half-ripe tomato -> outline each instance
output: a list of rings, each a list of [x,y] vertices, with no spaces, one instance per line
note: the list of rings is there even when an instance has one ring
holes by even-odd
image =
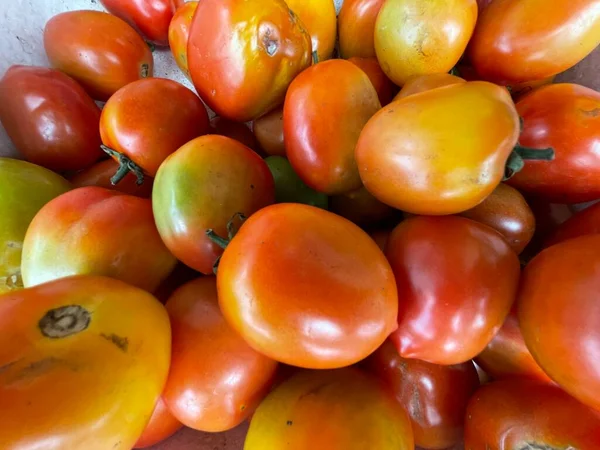
[[[409,418],[404,410],[373,377],[356,369],[342,369],[325,371],[303,371],[293,376],[274,390],[258,408],[252,419],[245,443],[244,450],[264,450],[299,449],[356,450],[370,449],[385,450],[414,450],[414,441]]]
[[[403,86],[399,93],[395,96],[394,100],[396,100],[415,94],[437,88],[466,82],[465,80],[457,76],[446,73],[440,73],[436,74],[419,75],[409,78]]]
[[[261,149],[259,144],[253,133],[247,125],[243,123],[232,121],[222,117],[214,117],[210,122],[210,134],[214,134],[228,137],[234,139],[249,148],[260,154]]]
[[[191,25],[193,17],[198,5],[198,1],[190,1],[178,8],[170,22],[168,34],[169,45],[174,58],[178,66],[185,75],[190,78],[187,54],[187,49]]]
[[[139,79],[153,76],[153,56],[148,46],[132,27],[121,19],[110,14],[97,11],[72,11],[56,15],[47,22],[44,31],[44,47],[51,65],[72,77],[81,84],[94,99],[104,101],[122,87]]]
[[[62,279],[39,286],[6,294],[0,298],[0,422],[0,441],[4,449],[130,450],[148,422],[168,375],[171,349],[171,336],[168,316],[163,306],[148,293],[117,280],[101,277],[80,276]]]
[[[365,58],[353,57],[348,60],[357,66],[366,73],[374,87],[378,95],[379,100],[382,106],[384,106],[391,102],[398,90],[397,86],[387,77],[381,68],[376,58]]]
[[[268,392],[276,372],[278,363],[252,349],[226,322],[219,308],[215,276],[207,276],[192,281],[179,288],[167,301],[166,306],[171,322],[173,339],[171,368],[163,396],[173,415],[187,426],[195,429],[212,432],[224,431],[236,427],[252,413]]]
[[[469,59],[480,76],[487,80],[503,84],[511,84],[544,79],[566,70],[579,62],[600,44],[600,2],[596,0],[555,0],[550,3],[543,0],[503,0],[491,2],[482,12],[468,51]]]
[[[242,122],[258,118],[283,102],[287,88],[294,77],[311,64],[311,39],[304,26],[283,0],[201,0],[193,18],[188,45],[188,63],[193,82],[200,96],[218,115]]]
[[[518,299],[518,316],[524,339],[533,356],[545,372],[571,395],[595,409],[600,409],[600,399],[598,395],[600,388],[600,330],[597,325],[597,319],[600,314],[600,305],[598,298],[600,287],[600,235],[596,234],[571,239],[544,250],[527,265],[524,271]]]
[[[306,30],[310,35],[312,44],[312,53],[316,52],[317,61],[323,61],[332,57],[335,46],[337,35],[337,20],[334,1],[330,0],[286,0],[287,5],[297,16],[304,26]]]
[[[144,198],[148,198],[151,196],[153,180],[148,177],[144,177],[144,182],[140,186],[137,182],[137,178],[133,172],[129,172],[118,184],[114,185],[111,183],[111,179],[119,169],[119,163],[112,159],[108,159],[99,162],[92,166],[77,173],[69,178],[74,187],[96,186],[119,191],[126,194],[133,195]]]
[[[472,396],[467,409],[465,431],[465,450],[502,450],[567,449],[592,450],[600,448],[600,414],[587,407],[571,397],[557,386],[524,379],[498,381],[483,386]]]
[[[561,242],[581,236],[592,234],[600,234],[600,202],[599,202],[579,212],[558,227],[556,230],[545,243],[546,247],[557,244]]]
[[[481,352],[499,330],[508,314],[516,294],[520,270],[519,258],[499,233],[487,226],[469,219],[455,216],[436,217],[418,216],[406,220],[395,228],[387,244],[386,253],[395,275],[400,303],[397,331],[392,334],[391,339],[402,357],[419,359],[434,363],[448,365],[462,363],[471,359]]]
[[[345,0],[342,5],[338,18],[339,36],[339,47],[341,56],[347,59],[353,57],[369,58],[376,56],[375,52],[374,39],[375,23],[379,12],[385,0]]]
[[[440,215],[460,213],[477,205],[493,192],[505,175],[505,165],[518,139],[520,130],[518,114],[507,90],[487,82],[468,82],[431,90],[393,102],[377,113],[362,130],[356,149],[356,157],[361,178],[366,188],[379,200],[398,209],[416,214]]]
[[[172,80],[157,78],[149,78],[131,83],[120,90],[108,100],[102,111],[100,129],[103,143],[114,151],[112,155],[115,160],[119,161],[123,170],[120,174],[124,175],[128,172],[132,161],[137,167],[136,172],[142,172],[154,177],[163,161],[180,147],[198,136],[208,133],[209,129],[208,113],[201,100],[188,88]],[[118,184],[119,176],[113,181]]]
[[[278,204],[262,209],[247,220],[227,247],[220,261],[217,278],[220,305],[224,315],[235,330],[256,350],[280,362],[306,368],[338,368],[358,362],[378,348],[396,327],[398,301],[394,276],[384,255],[371,238],[356,225],[334,214],[315,207],[298,204]]]
[[[123,194],[119,192],[98,187],[83,187],[64,194],[46,204],[35,217],[27,230],[24,242],[21,268],[24,285],[28,287],[67,276],[83,274],[111,276],[151,292],[155,290],[174,268],[176,261],[163,243],[156,229],[150,200]]]
[[[366,367],[387,385],[397,400],[404,408],[410,417],[416,445],[426,449],[447,449],[462,441],[465,413],[468,401],[479,385],[479,378],[472,360],[459,365],[443,366],[414,359],[406,359],[399,356],[392,343],[387,342],[366,360]]]
[[[354,155],[355,149],[361,130],[367,122],[381,107],[376,91],[366,74],[352,63],[340,59],[323,62],[315,65],[302,72],[292,83],[286,95],[284,107],[284,136],[287,156],[295,170],[307,185],[316,190],[330,195],[346,193],[358,189],[362,185]],[[339,120],[324,120],[324,117],[339,118]]]
[[[160,396],[156,404],[153,413],[142,434],[133,447],[138,449],[150,447],[158,443],[163,441],[171,436],[176,432],[183,427],[183,424],[176,419],[168,409],[162,396]]]
[[[259,118],[253,122],[253,132],[262,149],[269,155],[274,156],[286,156],[286,152],[284,140],[283,113],[283,107],[279,107]]]
[[[363,187],[345,194],[334,196],[330,198],[330,207],[331,211],[361,226],[373,225],[400,214],[398,211],[381,202],[372,195]]]
[[[238,213],[248,217],[256,211],[274,202],[274,185],[273,178],[266,163],[252,150],[231,138],[215,135],[208,135],[193,140],[171,155],[161,166],[154,183],[152,199],[156,224],[163,240],[174,255],[182,262],[200,272],[210,274],[217,259],[223,250],[206,236],[206,230],[211,229],[222,236],[227,236],[227,225]]]
[[[10,290],[22,288],[21,269],[22,247],[26,231],[32,220],[39,210],[48,202],[71,189],[71,185],[65,179],[45,168],[23,161],[6,158],[0,158],[0,221],[0,294]]]
[[[100,137],[98,126],[100,119],[100,109],[80,85],[71,78],[59,71],[46,68],[27,66],[12,66],[0,81],[0,121],[16,147],[27,160],[55,171],[78,170],[91,165],[102,156]]]
[[[478,13],[477,1],[473,0],[432,0],[425,2],[421,0],[386,0],[381,8],[375,24],[374,41],[377,58],[387,76],[400,87],[412,76],[448,72],[455,66],[464,52],[475,27]]]
[[[551,147],[555,149],[555,159],[551,161],[531,161],[526,164],[525,168],[508,182],[522,191],[537,195],[556,203],[578,203],[600,199],[600,153],[598,149],[600,145],[600,93],[583,86],[572,84],[554,84],[537,89],[517,102],[517,110],[524,122],[524,128],[519,141],[524,146],[541,149]]]

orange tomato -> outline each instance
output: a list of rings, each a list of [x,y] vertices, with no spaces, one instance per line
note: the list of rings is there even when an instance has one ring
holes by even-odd
[[[138,185],[136,176],[130,171],[118,184],[114,185],[110,181],[119,168],[119,163],[112,159],[108,159],[97,163],[92,166],[77,173],[70,178],[71,183],[76,187],[96,186],[114,190],[127,194],[143,198],[149,198],[151,194],[153,181],[150,177],[145,177],[143,184]]]
[[[376,58],[365,58],[353,57],[348,60],[357,66],[366,73],[377,92],[381,105],[384,106],[390,103],[398,89],[382,70]]]
[[[146,427],[134,446],[134,448],[145,448],[150,447],[168,438],[184,426],[184,425],[175,418],[168,409],[162,395],[157,402],[151,417]]]
[[[191,25],[193,17],[198,5],[198,1],[190,1],[177,9],[169,25],[168,36],[169,45],[174,58],[178,66],[188,79],[190,75],[188,64],[187,49]]]
[[[259,118],[254,121],[253,126],[253,132],[262,149],[270,156],[286,156],[286,152],[284,140],[283,113],[283,107],[279,107]]]
[[[334,2],[331,0],[286,0],[287,5],[298,17],[311,37],[312,47],[312,52],[317,52],[317,61],[323,61],[331,58],[335,46],[337,34],[337,20]]]
[[[439,74],[417,75],[408,79],[400,91],[395,97],[394,100],[398,100],[408,96],[440,87],[463,83],[466,81],[459,77],[446,73],[437,73]]]
[[[338,19],[339,33],[339,43],[340,53],[343,58],[359,57],[366,58],[375,57],[374,33],[377,16],[385,0],[345,0],[340,11]]]

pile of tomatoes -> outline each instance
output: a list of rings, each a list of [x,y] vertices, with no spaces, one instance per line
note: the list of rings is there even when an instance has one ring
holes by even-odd
[[[375,450],[442,449],[463,445],[466,450],[561,449],[600,450],[600,202],[600,97],[600,93],[577,84],[553,84],[554,76],[578,63],[600,44],[600,1],[592,0],[346,0],[338,17],[332,0],[153,0],[101,0],[108,11],[68,11],[50,19],[42,32],[50,67],[12,66],[0,81],[0,121],[25,160],[0,159],[0,448],[10,450],[120,450],[153,446],[184,426],[207,432],[225,432],[250,419],[244,450]],[[197,92],[171,80],[153,77],[153,46],[167,46]],[[591,204],[560,224],[551,213],[564,204]]]

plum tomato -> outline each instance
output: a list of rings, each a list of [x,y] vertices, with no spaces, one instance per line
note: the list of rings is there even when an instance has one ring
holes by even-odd
[[[339,48],[341,57],[348,59],[353,57],[368,58],[375,57],[374,33],[377,16],[385,0],[344,0],[338,17],[339,37]]]
[[[191,25],[193,17],[198,5],[198,1],[189,1],[177,9],[170,23],[168,33],[169,46],[176,63],[180,69],[188,79],[191,79],[188,63],[187,50]]]
[[[330,207],[331,211],[361,226],[371,226],[400,214],[398,211],[381,202],[367,191],[363,186],[357,190],[345,194],[334,196],[330,198]]]
[[[403,86],[399,93],[395,96],[394,101],[411,95],[437,88],[466,82],[465,80],[457,76],[446,73],[436,73],[438,74],[418,75],[409,78]]]
[[[151,417],[142,434],[138,439],[134,447],[134,448],[138,449],[150,447],[165,440],[171,436],[176,432],[183,427],[183,424],[176,419],[168,409],[162,395],[157,402]]]
[[[283,113],[283,107],[279,107],[259,118],[253,122],[253,132],[262,149],[269,155],[274,156],[286,156],[286,152],[284,140]]]
[[[337,34],[337,20],[334,1],[330,0],[286,0],[287,5],[296,15],[310,35],[312,44],[312,53],[316,52],[317,61],[323,61],[332,57],[335,46]]]
[[[348,60],[357,66],[366,73],[374,87],[378,95],[379,100],[382,106],[384,106],[390,103],[398,91],[397,87],[385,74],[382,70],[376,58],[365,58],[353,57]]]
[[[557,228],[546,242],[544,246],[548,247],[570,239],[585,235],[594,234],[600,234],[600,201],[579,212],[566,221]]]

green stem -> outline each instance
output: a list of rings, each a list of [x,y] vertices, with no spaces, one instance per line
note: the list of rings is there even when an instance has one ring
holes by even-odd
[[[239,212],[234,214],[227,224],[228,237],[229,241],[231,241],[235,235],[237,231],[237,230],[234,229],[236,219],[240,219],[238,220],[242,223],[248,218],[242,213]]]
[[[555,153],[554,148],[539,149],[535,149],[521,146],[520,144],[517,144],[511,153],[506,163],[504,181],[505,181],[511,178],[523,169],[527,160],[550,161],[554,159]]]
[[[312,60],[314,65],[318,64],[319,60],[318,56],[318,52],[316,50],[312,52]]]
[[[454,66],[449,72],[449,74],[454,76],[459,77],[461,76],[460,71],[459,72],[458,66]]]
[[[226,249],[230,241],[216,234],[213,229],[207,229],[206,232],[207,237],[214,243],[223,249]]]
[[[100,145],[103,151],[115,159],[116,159],[119,164],[119,168],[115,174],[111,179],[111,184],[116,185],[131,171],[135,174],[137,179],[136,183],[138,186],[144,183],[144,174],[142,169],[127,156],[112,149],[104,145]]]

